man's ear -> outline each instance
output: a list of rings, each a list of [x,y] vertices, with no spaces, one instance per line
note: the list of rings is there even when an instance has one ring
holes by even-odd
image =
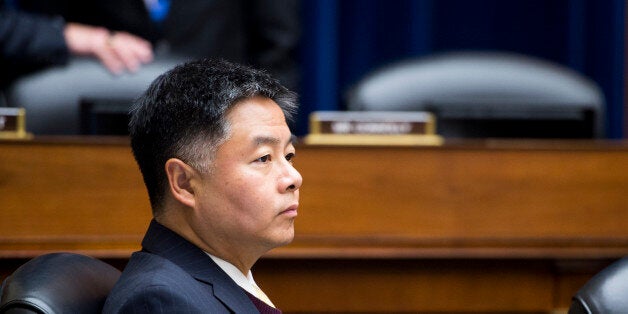
[[[195,203],[195,195],[191,181],[196,174],[196,170],[181,160],[176,158],[170,158],[165,165],[165,169],[169,184],[170,190],[174,198],[181,203],[189,207],[194,207]]]

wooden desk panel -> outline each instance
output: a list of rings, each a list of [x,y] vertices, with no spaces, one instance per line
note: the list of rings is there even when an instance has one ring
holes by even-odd
[[[434,237],[483,239],[496,237],[519,238],[541,237],[566,238],[577,236],[606,237],[628,234],[625,223],[618,223],[628,217],[628,153],[624,151],[577,151],[567,150],[545,151],[532,150],[442,149],[412,149],[336,148],[322,149],[309,147],[300,149],[296,165],[304,174],[305,182],[302,188],[303,208],[299,229],[302,234],[330,233],[340,235],[393,235],[413,237]],[[352,218],[350,223],[340,218]]]
[[[139,247],[139,242],[150,218],[150,210],[146,194],[138,168],[135,164],[129,146],[120,140],[95,144],[81,141],[47,142],[0,142],[0,202],[3,208],[0,214],[0,256],[34,256],[46,251],[69,250],[80,250],[100,257],[117,256],[127,256]]]
[[[557,145],[551,142],[541,145],[537,143],[530,148],[495,142],[490,149],[485,145],[432,148],[397,148],[299,147],[296,165],[303,175],[302,202],[297,225],[300,243],[306,246],[313,242],[320,250],[337,245],[345,246],[342,254],[352,254],[350,249],[368,247],[374,255],[381,254],[454,256],[465,255],[515,257],[586,257],[590,255],[622,256],[628,252],[628,151],[624,146]],[[396,245],[404,250],[392,252]]]
[[[324,147],[298,146],[295,164],[304,177],[295,242],[289,246],[272,251],[256,265],[256,278],[285,312],[316,311],[383,312],[400,311],[491,312],[517,311],[530,312],[548,311],[568,307],[570,295],[592,275],[614,260],[628,254],[628,147],[624,143],[485,141],[473,143],[449,144],[443,147]],[[64,138],[22,142],[0,141],[0,274],[5,274],[27,258],[51,251],[75,251],[116,261],[119,266],[136,249],[150,218],[148,199],[139,173],[125,139],[102,138],[89,140]]]
[[[380,260],[365,259],[357,260],[313,260],[309,259],[289,260],[265,260],[258,261],[254,271],[257,281],[281,309],[290,312],[319,312],[396,313],[438,312],[445,313],[463,312],[468,313],[504,313],[508,312],[531,313],[548,312],[566,305],[555,306],[553,298],[554,276],[550,264],[541,261],[451,260],[392,260],[388,259]]]

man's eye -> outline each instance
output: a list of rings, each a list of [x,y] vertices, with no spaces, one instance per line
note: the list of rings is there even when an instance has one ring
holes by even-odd
[[[295,154],[294,153],[291,153],[287,154],[285,158],[287,159],[285,160],[292,162],[294,157],[295,157]]]
[[[270,155],[266,155],[261,157],[255,160],[258,162],[260,162],[264,163],[270,161]]]

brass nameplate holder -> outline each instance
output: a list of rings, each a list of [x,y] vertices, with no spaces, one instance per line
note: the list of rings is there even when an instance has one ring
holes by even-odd
[[[0,139],[28,139],[32,138],[32,134],[26,132],[25,123],[25,109],[21,108],[16,108],[0,107]]]
[[[429,112],[377,112],[371,111],[365,112],[359,111],[318,111],[310,114],[310,132],[305,138],[305,143],[316,145],[442,145],[443,141],[442,137],[436,134],[436,123],[434,115]]]

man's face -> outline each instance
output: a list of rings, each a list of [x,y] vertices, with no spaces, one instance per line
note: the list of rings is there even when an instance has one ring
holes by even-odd
[[[218,148],[208,174],[203,174],[200,182],[201,188],[197,197],[196,228],[204,243],[217,253],[226,248],[262,253],[275,247],[289,243],[294,238],[294,225],[299,199],[299,189],[302,183],[302,177],[292,164],[292,159],[295,153],[291,140],[291,134],[282,111],[274,101],[263,97],[255,97],[241,101],[227,115],[230,125],[231,134],[227,141]]]

